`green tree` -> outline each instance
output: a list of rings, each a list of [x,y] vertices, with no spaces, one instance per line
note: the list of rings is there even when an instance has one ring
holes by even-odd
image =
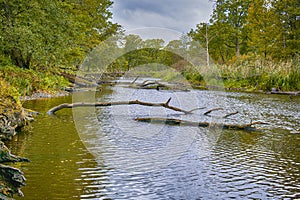
[[[263,55],[264,58],[268,58],[266,57],[273,52],[274,46],[276,42],[276,37],[278,37],[280,30],[277,29],[275,22],[276,20],[274,14],[271,9],[269,4],[264,0],[254,0],[251,4],[248,11],[248,17],[247,22],[248,36],[249,38],[248,43],[249,51],[257,55]]]
[[[222,31],[218,33],[219,36],[225,44],[227,48],[234,48],[235,50],[236,57],[240,56],[241,50],[241,45],[246,45],[246,40],[245,35],[243,31],[245,26],[249,7],[252,0],[245,0],[241,1],[237,0],[215,0],[215,6],[212,17],[210,21],[212,23],[216,26]]]
[[[125,38],[124,51],[128,53],[125,54],[125,58],[127,62],[127,70],[136,66],[138,62],[138,58],[139,59],[136,54],[136,50],[141,49],[142,47],[142,43],[143,41],[141,37],[137,35],[130,34],[130,35],[125,36]]]
[[[1,23],[0,42],[2,54],[9,56],[14,64],[23,68],[28,68],[32,65],[40,67],[50,67],[62,65],[78,64],[83,57],[87,53],[101,41],[107,38],[118,30],[119,26],[110,22],[111,14],[108,8],[113,4],[110,0],[90,0],[80,1],[70,0],[66,1],[52,0],[30,0],[26,1],[16,0],[0,0],[0,17]]]
[[[220,25],[219,26],[219,22],[212,24],[202,22],[196,25],[196,29],[191,29],[191,30],[188,34],[193,40],[199,42],[203,49],[205,49],[206,53],[206,62],[208,66],[209,62],[210,64],[209,57],[214,58],[212,59],[221,63],[224,63],[236,54],[233,48],[229,48],[226,44],[227,40],[226,34],[224,34],[224,30],[225,28]]]
[[[276,57],[283,58],[287,58],[294,57],[300,54],[300,0],[276,0],[272,2],[272,9],[274,9],[274,14],[276,18],[276,28],[281,31],[278,36],[276,48],[276,53],[277,53]]]

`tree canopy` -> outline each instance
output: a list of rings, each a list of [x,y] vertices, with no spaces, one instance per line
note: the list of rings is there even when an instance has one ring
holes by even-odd
[[[212,57],[217,61],[224,63],[241,55],[252,55],[261,57],[265,59],[269,58],[274,60],[284,60],[294,58],[300,55],[300,2],[297,0],[248,0],[241,1],[235,0],[215,0],[213,15],[211,17],[210,22],[202,22],[197,25],[196,29],[192,29],[189,34],[193,39],[199,41],[204,46],[206,46],[205,33],[209,36],[208,42],[210,47],[209,52]]]
[[[69,0],[65,1],[55,0],[30,0],[26,1],[16,0],[0,0],[0,30],[0,53],[2,57],[9,58],[16,65],[23,68],[29,68],[33,66],[46,68],[63,65],[75,65],[79,64],[84,56],[97,44],[117,32],[120,26],[111,22],[112,13],[109,9],[112,4],[112,0],[87,0],[81,1]]]

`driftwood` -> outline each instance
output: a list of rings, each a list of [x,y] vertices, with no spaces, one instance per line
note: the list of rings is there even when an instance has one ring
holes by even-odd
[[[166,102],[162,103],[142,102],[144,101],[134,100],[128,101],[108,102],[97,102],[93,103],[81,102],[69,104],[67,103],[61,104],[50,109],[47,113],[47,114],[52,115],[56,112],[62,109],[66,108],[85,107],[102,107],[118,105],[139,105],[153,107],[163,107],[177,112],[181,112],[185,114],[190,114],[197,110],[205,109],[207,107],[201,107],[190,110],[185,110],[177,107],[171,106],[169,104],[171,100],[171,98],[169,98]],[[221,110],[223,110],[223,108],[214,108],[205,112],[203,115],[207,115],[214,111]],[[226,118],[233,115],[238,114],[237,110],[236,112],[231,113],[227,114],[222,118]]]
[[[67,79],[68,79],[68,81],[80,87],[84,87],[97,86],[97,85],[94,81],[84,77],[77,76],[63,72],[58,75],[60,75]]]
[[[159,90],[161,88],[169,88],[172,87],[168,85],[157,81],[145,80],[144,82],[140,83],[133,84],[135,83],[137,79],[135,79],[133,83],[130,86],[130,87],[142,89],[154,89]]]
[[[223,118],[228,118],[230,116],[235,115],[239,113],[238,111],[234,112],[233,112],[225,115]]]
[[[169,105],[171,98],[170,98],[164,103],[157,103],[145,102],[137,100],[129,101],[110,102],[106,102],[86,103],[82,102],[70,104],[67,103],[59,105],[50,109],[47,113],[51,115],[60,110],[65,108],[84,107],[100,107],[118,105],[133,105],[133,104],[137,105],[157,107],[163,107],[174,111],[181,112],[185,114],[190,114],[196,110],[204,109],[204,107],[192,109],[193,110],[184,110],[180,108]],[[263,122],[252,122],[248,124],[228,124],[218,123],[200,122],[196,122],[177,119],[171,118],[136,118],[135,121],[154,123],[164,123],[170,125],[196,126],[203,127],[218,127],[224,129],[239,130],[243,130],[252,131],[257,129],[252,125],[261,124],[268,124]],[[212,112],[219,110],[223,110],[223,108],[215,108],[207,111],[202,115],[207,115]],[[233,115],[238,114],[238,112],[233,112],[225,115],[223,118],[226,118]]]
[[[236,130],[240,130],[253,131],[258,130],[252,125],[261,124],[266,124],[268,123],[260,122],[252,122],[248,124],[239,125],[231,124],[216,123],[200,122],[196,122],[184,120],[169,118],[137,118],[134,120],[141,122],[156,123],[160,123],[171,125],[189,126],[206,127],[212,127],[225,129]]]
[[[212,111],[223,110],[223,108],[215,108],[210,110],[209,110],[204,113],[204,115],[207,115],[211,113]]]
[[[47,114],[51,115],[60,110],[66,108],[85,107],[101,107],[117,105],[138,105],[154,107],[162,107],[179,112],[181,112],[185,114],[188,114],[192,112],[190,111],[184,110],[180,108],[168,105],[170,104],[171,98],[170,98],[164,103],[155,103],[145,102],[137,100],[129,101],[107,102],[102,102],[88,103],[82,102],[69,104],[67,103],[61,104],[57,106],[50,109],[47,113]]]
[[[154,89],[159,90],[162,88],[170,90],[188,91],[187,86],[185,86],[181,83],[176,83],[162,82],[155,80],[146,80],[141,83],[136,83],[139,77],[136,77],[129,85],[129,87],[139,89]]]
[[[274,94],[283,95],[298,96],[300,95],[300,91],[296,92],[288,92],[276,91],[272,91],[269,93]]]

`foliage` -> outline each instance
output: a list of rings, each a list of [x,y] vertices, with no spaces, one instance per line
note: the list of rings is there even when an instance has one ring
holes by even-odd
[[[20,95],[16,88],[11,86],[10,84],[3,80],[1,71],[0,74],[0,113],[1,113],[4,111],[1,109],[5,108],[9,108],[7,107],[13,108],[15,107],[20,109],[21,103],[19,99],[19,95]]]
[[[113,4],[110,0],[94,0],[76,1],[70,0],[66,1],[52,0],[31,0],[27,1],[13,0],[8,1],[2,0],[0,3],[0,26],[1,30],[0,35],[0,55],[9,57],[14,65],[28,69],[32,66],[36,66],[46,68],[54,68],[61,65],[78,65],[87,52],[101,41],[113,34],[118,30],[119,26],[110,22],[112,14],[108,8]]]
[[[276,61],[294,59],[300,54],[300,4],[298,0],[267,1],[268,0],[246,0],[242,1],[232,0],[216,0],[213,14],[210,20],[210,24],[202,22],[197,25],[195,30],[192,29],[189,34],[193,39],[200,42],[204,48],[206,45],[204,33],[208,31],[209,39],[209,52],[213,59],[220,63],[226,63],[230,60],[241,55],[254,55],[262,57],[265,59],[272,59]]]
[[[273,88],[284,90],[300,90],[299,83],[300,76],[299,72],[300,38],[300,2],[296,0],[269,1],[267,0],[246,0],[242,1],[232,0],[216,0],[213,13],[209,23],[205,22],[200,23],[188,33],[195,41],[199,41],[203,47],[209,48],[209,54],[217,64],[221,64],[221,75],[224,79],[225,87],[230,88],[243,88],[247,90],[269,90]]]
[[[300,66],[299,62],[293,61],[276,63],[273,61],[267,61],[257,60],[253,61],[249,60],[245,61],[245,57],[243,60],[239,60],[234,63],[230,65],[224,65],[220,66],[220,70],[223,78],[225,87],[230,89],[231,88],[235,88],[239,89],[241,88],[252,91],[257,90],[266,90],[270,91],[273,87],[274,88],[285,91],[290,90],[300,90]]]
[[[79,1],[69,0],[65,1],[55,0],[30,0],[26,1],[16,0],[0,0],[0,79],[1,83],[0,92],[0,98],[3,99],[12,97],[15,102],[19,102],[19,95],[29,95],[35,92],[47,92],[52,93],[68,85],[68,82],[62,77],[58,75],[62,70],[69,73],[74,73],[73,70],[77,68],[87,54],[99,43],[119,31],[120,26],[111,22],[112,13],[109,9],[112,4],[112,0],[87,0]]]
[[[16,98],[19,98],[20,95],[30,95],[34,92],[48,92],[53,93],[58,90],[62,89],[64,87],[68,86],[68,81],[62,77],[51,73],[52,72],[43,71],[27,70],[10,66],[0,67],[0,71],[1,75],[0,78],[8,84],[13,86],[11,91],[11,95]],[[2,88],[1,86],[1,90],[3,90]]]

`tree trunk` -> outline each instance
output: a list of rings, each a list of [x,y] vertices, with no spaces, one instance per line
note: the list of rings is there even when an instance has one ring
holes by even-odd
[[[240,53],[240,50],[239,39],[240,38],[236,37],[236,42],[235,40],[236,45],[235,43],[236,49],[236,57],[239,57]]]
[[[13,48],[10,52],[10,56],[13,63],[19,67],[21,67],[19,68],[29,69],[30,66],[31,54],[28,54],[25,60],[24,57],[22,54],[21,50],[17,48]]]
[[[52,115],[56,112],[60,110],[65,108],[84,107],[101,107],[117,105],[138,105],[154,107],[162,107],[179,112],[185,113],[186,114],[190,114],[191,112],[192,111],[183,110],[183,109],[168,105],[170,104],[171,98],[170,98],[164,103],[157,103],[143,102],[138,100],[128,101],[108,102],[98,102],[92,103],[80,102],[71,104],[65,103],[52,108],[47,112],[50,115]]]
[[[259,124],[264,125],[268,123],[260,122],[252,122],[248,124],[229,124],[217,123],[201,122],[197,122],[184,120],[169,118],[137,118],[134,120],[141,122],[155,123],[172,125],[187,126],[205,127],[218,128],[234,130],[257,131],[255,130],[257,130],[253,125]]]

